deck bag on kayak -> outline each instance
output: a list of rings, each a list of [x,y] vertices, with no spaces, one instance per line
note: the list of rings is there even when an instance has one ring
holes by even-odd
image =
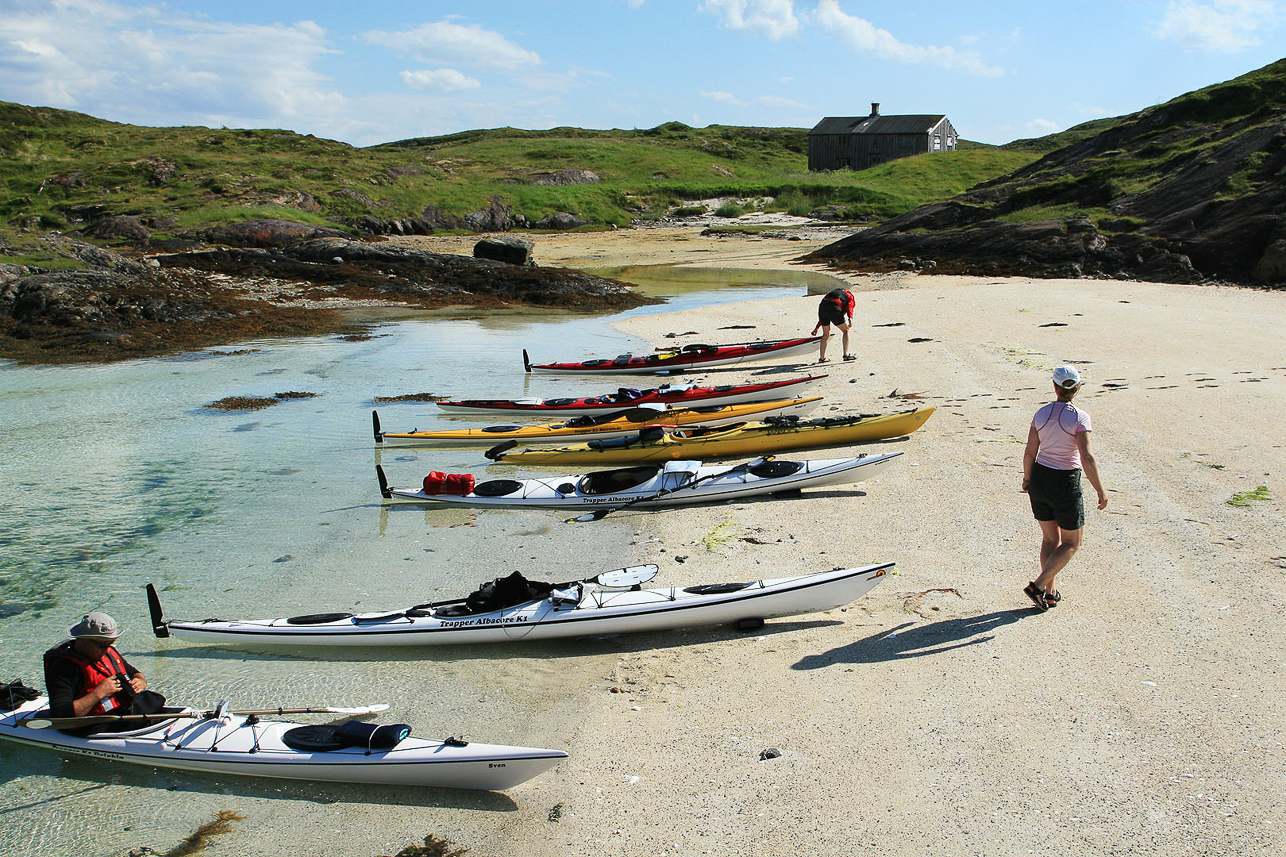
[[[39,691],[25,685],[22,680],[16,680],[0,686],[0,711],[13,711],[27,702],[37,699],[40,695]]]
[[[475,479],[472,474],[448,474],[438,471],[432,471],[423,480],[423,492],[427,495],[449,494],[462,495],[467,495],[473,490]]]
[[[579,604],[583,594],[583,588],[579,582],[572,584],[566,584],[552,588],[548,596],[551,606],[556,610],[562,610],[573,609]]]
[[[299,726],[286,731],[281,736],[283,743],[294,749],[307,752],[329,752],[351,747],[363,747],[369,751],[373,749],[389,749],[410,735],[410,727],[402,724],[393,724],[378,726],[357,721],[348,721],[339,726],[331,725],[309,725]],[[366,733],[364,728],[360,733],[355,730],[356,726],[365,727],[373,733],[389,730],[378,735]],[[347,727],[348,733],[340,734]]]
[[[465,606],[470,613],[488,612],[548,597],[553,584],[527,580],[520,572],[515,571],[511,575],[482,584],[477,590],[466,598]]]
[[[410,736],[411,730],[409,726],[404,724],[391,724],[379,725],[358,720],[349,720],[340,725],[336,731],[336,738],[347,746],[364,748],[368,751],[390,749],[394,747],[400,742]]]

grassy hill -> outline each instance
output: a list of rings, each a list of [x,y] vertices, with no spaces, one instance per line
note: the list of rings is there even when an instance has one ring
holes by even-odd
[[[1261,282],[1286,282],[1286,62],[1286,58],[1232,80],[1206,87],[1128,116],[1083,125],[1045,141],[1024,141],[1024,152],[1057,143],[1061,146],[1007,175],[985,181],[949,201],[923,206],[817,253],[817,258],[866,267],[897,265],[902,258],[919,257],[956,272],[1053,275],[1106,274],[1188,282],[1211,278]]]
[[[569,128],[535,131],[502,128],[403,141],[363,148],[282,130],[236,130],[195,127],[153,128],[114,123],[73,112],[0,102],[0,252],[21,261],[41,254],[33,236],[43,231],[74,231],[110,215],[137,215],[158,239],[180,235],[208,226],[266,216],[333,226],[335,219],[420,217],[428,208],[456,217],[499,203],[534,222],[556,212],[569,212],[601,228],[674,213],[693,200],[720,197],[770,199],[769,209],[803,214],[831,205],[851,220],[880,221],[1022,167],[1040,155],[1033,147],[1002,148],[973,146],[963,151],[905,159],[862,172],[808,173],[806,130],[715,126],[697,129],[675,122],[644,130],[590,130]],[[541,182],[560,170],[589,170],[600,180],[586,184],[558,185]]]

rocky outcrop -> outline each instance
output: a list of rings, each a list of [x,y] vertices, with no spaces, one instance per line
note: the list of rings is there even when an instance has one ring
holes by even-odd
[[[276,249],[247,248],[176,254],[158,259],[165,268],[189,268],[237,277],[270,277],[282,280],[307,282],[352,297],[413,301],[425,305],[445,305],[478,299],[498,303],[515,303],[583,309],[630,307],[652,302],[621,283],[565,269],[523,266],[453,254],[434,253],[403,246],[338,239],[318,239]]]
[[[151,232],[143,223],[142,218],[134,215],[113,215],[98,220],[81,232],[86,236],[103,239],[123,239],[129,241],[142,243],[148,241],[151,237]]]
[[[533,228],[552,230],[568,230],[577,228],[588,224],[589,222],[567,212],[556,212],[532,224]]]
[[[572,186],[599,183],[600,177],[591,171],[573,168],[569,168],[553,172],[537,173],[528,177],[528,181],[533,185],[554,186]]]
[[[343,237],[347,235],[342,230],[277,219],[260,219],[219,226],[199,231],[196,235],[197,239],[209,244],[219,244],[237,247],[282,247],[302,241],[324,237]]]
[[[513,236],[492,236],[478,241],[473,248],[473,257],[481,259],[489,259],[515,265],[529,265],[534,264],[533,251],[534,244],[529,240]]]

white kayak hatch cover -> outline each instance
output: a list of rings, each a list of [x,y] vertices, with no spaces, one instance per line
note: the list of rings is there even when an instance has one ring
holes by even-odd
[[[659,572],[658,566],[654,564],[628,567],[602,573],[597,576],[597,581],[602,585],[612,587],[627,587],[645,583],[653,579]]]

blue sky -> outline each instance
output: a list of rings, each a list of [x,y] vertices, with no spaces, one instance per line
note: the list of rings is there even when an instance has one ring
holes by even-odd
[[[859,2],[855,0],[522,0],[518,2],[250,2],[246,0],[0,0],[0,100],[75,110],[111,120],[142,125],[283,128],[360,145],[488,127],[649,128],[673,119],[698,127],[713,124],[811,128],[822,116],[865,115],[876,101],[884,113],[946,113],[963,138],[997,144],[1058,131],[1090,119],[1126,114],[1266,65],[1286,54],[1286,0],[1082,0],[1072,3],[1032,0]]]

